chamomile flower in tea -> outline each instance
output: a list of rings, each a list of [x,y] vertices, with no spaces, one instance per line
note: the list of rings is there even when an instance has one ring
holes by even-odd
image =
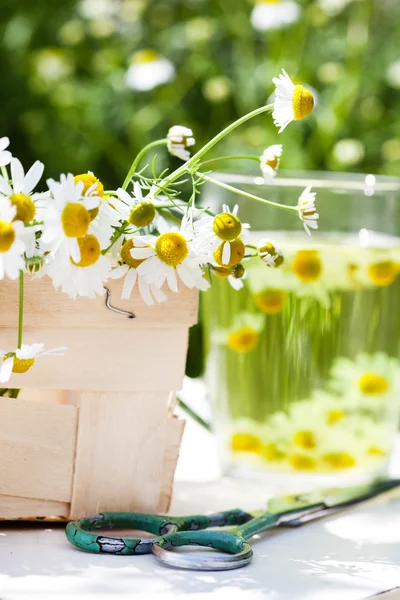
[[[304,191],[301,195],[298,201],[298,205],[299,219],[303,222],[304,228],[307,234],[311,236],[310,229],[318,229],[318,222],[319,214],[316,212],[315,203],[316,192],[311,192],[312,187],[310,184]]]

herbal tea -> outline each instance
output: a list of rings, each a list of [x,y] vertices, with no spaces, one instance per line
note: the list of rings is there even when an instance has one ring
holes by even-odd
[[[231,463],[249,473],[256,471],[299,474],[348,475],[362,480],[385,470],[397,430],[400,399],[400,364],[399,360],[400,318],[400,239],[363,230],[358,235],[328,234],[316,242],[305,239],[304,234],[270,235],[286,259],[280,268],[268,268],[258,257],[249,262],[243,289],[238,292],[231,288],[228,281],[214,277],[213,287],[202,297],[207,348],[207,377],[214,407],[216,429]]]

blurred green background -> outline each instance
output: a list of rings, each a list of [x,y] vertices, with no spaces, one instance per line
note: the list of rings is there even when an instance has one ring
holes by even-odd
[[[0,134],[11,137],[13,152],[27,165],[36,159],[44,160],[48,177],[69,171],[75,173],[92,170],[109,185],[118,185],[129,167],[133,156],[147,142],[164,136],[171,124],[182,124],[192,128],[199,146],[237,117],[267,101],[273,90],[271,79],[284,67],[296,82],[307,82],[317,93],[317,107],[312,116],[298,126],[291,126],[279,137],[270,117],[259,118],[238,130],[227,142],[223,151],[261,153],[264,147],[278,141],[284,144],[283,169],[326,169],[400,174],[400,2],[396,0],[297,0],[297,16],[293,23],[262,30],[255,21],[255,0],[62,0],[0,0],[0,58],[2,87],[0,119]],[[266,10],[277,4],[285,14],[293,10],[294,0],[271,0],[260,3]]]

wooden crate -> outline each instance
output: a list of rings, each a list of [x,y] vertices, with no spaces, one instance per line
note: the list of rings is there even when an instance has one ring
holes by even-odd
[[[33,280],[26,276],[25,297],[24,343],[44,343],[47,349],[65,345],[69,348],[63,357],[40,357],[29,372],[23,375],[13,374],[8,386],[24,389],[18,399],[0,398],[0,518],[50,517],[77,518],[104,510],[164,512],[168,510],[184,422],[173,417],[174,392],[181,387],[185,365],[189,327],[197,321],[198,296],[196,291],[185,288],[177,294],[170,293],[167,302],[153,307],[147,307],[135,292],[129,302],[120,300],[122,282],[115,281],[110,284],[111,303],[121,309],[133,311],[137,318],[131,319],[107,310],[104,298],[71,300],[60,292],[55,291],[47,278]],[[0,348],[10,350],[16,348],[18,309],[18,287],[16,282],[0,281]]]

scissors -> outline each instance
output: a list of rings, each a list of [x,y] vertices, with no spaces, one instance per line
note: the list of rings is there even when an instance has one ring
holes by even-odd
[[[120,555],[132,555],[153,553],[158,561],[167,566],[176,568],[208,571],[236,569],[249,564],[254,553],[247,540],[257,534],[282,525],[296,527],[313,520],[341,510],[377,496],[400,486],[400,480],[393,479],[343,488],[318,490],[308,494],[285,496],[269,500],[266,512],[258,511],[246,512],[240,509],[235,509],[207,515],[194,515],[182,517],[176,517],[126,512],[105,512],[70,523],[66,526],[66,535],[71,544],[83,550],[94,553],[106,553]],[[153,533],[156,538],[111,537],[99,535],[97,531],[116,528],[133,529]],[[228,556],[214,553],[210,556],[196,556],[196,553],[178,553],[170,551],[177,547],[193,545],[207,547],[227,553]],[[208,529],[230,527],[229,531],[222,529]]]

